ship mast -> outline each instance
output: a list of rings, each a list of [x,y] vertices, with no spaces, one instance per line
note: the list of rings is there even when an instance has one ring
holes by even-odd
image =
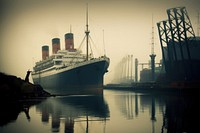
[[[89,28],[88,21],[88,5],[87,3],[86,12],[86,32],[85,30],[86,38],[86,60],[88,60],[88,46],[89,38],[89,34],[90,32],[88,26]]]

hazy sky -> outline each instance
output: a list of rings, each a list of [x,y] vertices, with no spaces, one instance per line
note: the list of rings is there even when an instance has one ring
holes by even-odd
[[[158,62],[161,58],[161,53],[158,34],[156,24],[158,22],[167,19],[166,10],[169,8],[185,6],[187,10],[195,32],[196,32],[197,18],[197,14],[200,10],[200,0],[1,0],[0,3],[0,71],[3,72],[16,75],[23,79],[28,69],[32,70],[35,61],[41,60],[41,49],[42,45],[47,44],[50,46],[50,54],[52,53],[51,46],[51,39],[57,37],[61,39],[61,48],[64,49],[64,34],[70,32],[70,24],[72,27],[72,31],[74,34],[75,47],[78,47],[84,37],[85,25],[85,17],[86,3],[89,3],[89,28],[91,32],[90,34],[97,47],[103,52],[103,29],[104,31],[106,54],[112,60],[109,69],[109,73],[106,74],[106,82],[109,82],[112,74],[117,63],[125,56],[132,53],[134,58],[138,58],[140,62],[148,62],[151,49],[152,15],[154,16],[155,44],[156,62]]]

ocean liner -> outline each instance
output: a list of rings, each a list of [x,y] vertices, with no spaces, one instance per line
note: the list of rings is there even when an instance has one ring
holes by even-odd
[[[89,32],[90,34],[88,23],[88,15],[86,15],[86,29],[85,33],[86,47],[86,55],[79,49],[74,49],[74,40],[73,33],[69,33],[65,34],[65,50],[60,50],[60,38],[52,38],[52,50],[53,54],[49,57],[49,47],[46,45],[42,46],[42,61],[36,62],[36,63],[33,69],[32,76],[34,84],[40,84],[44,89],[53,94],[89,94],[98,93],[98,94],[103,92],[103,86],[104,74],[108,71],[109,63],[110,62],[109,58],[104,55],[97,58],[93,57],[92,53],[89,53]]]

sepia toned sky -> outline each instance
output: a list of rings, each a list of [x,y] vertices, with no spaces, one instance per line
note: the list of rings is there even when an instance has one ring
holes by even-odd
[[[104,54],[103,35],[103,29],[104,31],[104,38],[106,54],[111,60],[109,71],[105,76],[106,83],[109,83],[113,75],[116,64],[125,56],[132,54],[134,58],[138,58],[139,62],[148,62],[151,50],[152,14],[153,15],[155,43],[156,63],[161,59],[161,53],[158,34],[156,24],[158,22],[167,19],[166,9],[171,8],[185,6],[191,20],[195,33],[197,28],[197,13],[200,12],[200,0],[1,0],[0,3],[0,71],[8,74],[12,74],[24,78],[27,70],[32,70],[35,62],[41,60],[41,49],[42,45],[47,44],[50,46],[50,54],[52,53],[51,46],[51,39],[57,37],[61,39],[61,49],[64,49],[64,34],[70,32],[70,26],[71,24],[71,29],[74,34],[75,47],[78,48],[85,35],[85,22],[86,2],[89,6],[89,23],[90,35],[96,46],[102,54]]]

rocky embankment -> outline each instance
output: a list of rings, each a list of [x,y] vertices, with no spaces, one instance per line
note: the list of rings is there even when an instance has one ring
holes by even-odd
[[[16,100],[20,100],[36,98],[40,98],[49,97],[50,95],[51,94],[43,90],[43,88],[39,85],[35,85],[31,83],[26,80],[24,80],[18,77],[11,75],[7,75],[3,73],[0,72],[0,99],[6,100],[9,101]]]

